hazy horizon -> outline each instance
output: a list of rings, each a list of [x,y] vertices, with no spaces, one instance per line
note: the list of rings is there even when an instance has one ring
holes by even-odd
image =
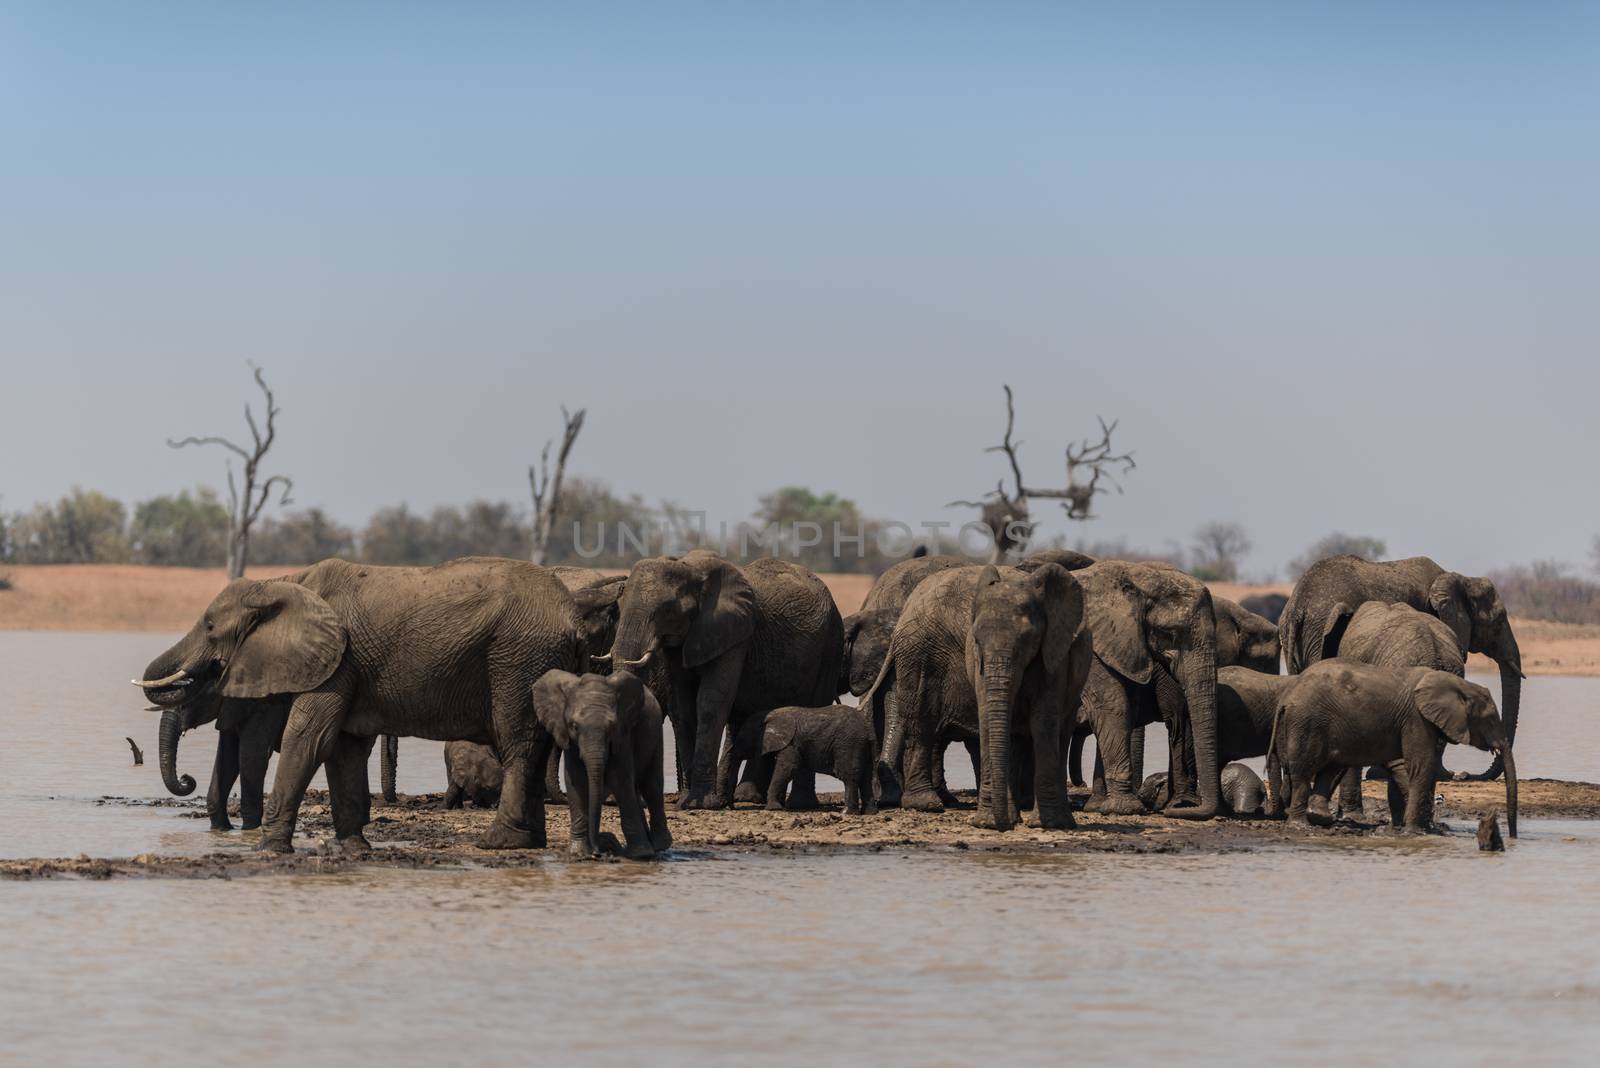
[[[1425,553],[1469,573],[1548,557],[1581,564],[1600,522],[1589,461],[1600,441],[1593,280],[1600,265],[1597,9],[1587,5],[976,5],[883,3],[760,9],[722,4],[545,11],[518,8],[6,6],[0,16],[0,292],[8,402],[0,418],[0,509],[21,510],[79,484],[131,501],[225,479],[220,451],[167,449],[168,436],[242,433],[251,359],[264,367],[284,410],[270,469],[294,476],[297,501],[357,525],[378,507],[527,499],[526,467],[560,426],[560,404],[589,411],[569,472],[736,522],[768,491],[794,484],[853,498],[868,515],[914,522],[970,518],[944,502],[979,496],[1004,475],[1002,381],[1017,389],[1017,433],[1029,484],[1060,484],[1063,448],[1108,418],[1140,465],[1085,525],[1038,500],[1041,533],[1162,549],[1211,519],[1242,522],[1255,543],[1243,573],[1272,573],[1332,529],[1384,538],[1393,557]]]

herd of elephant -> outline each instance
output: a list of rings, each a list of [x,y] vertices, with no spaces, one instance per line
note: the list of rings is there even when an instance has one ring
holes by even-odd
[[[1048,830],[1075,826],[1067,783],[1082,785],[1082,741],[1097,739],[1088,811],[1200,819],[1286,810],[1290,821],[1330,822],[1335,786],[1358,812],[1361,769],[1383,769],[1395,826],[1426,828],[1445,743],[1469,744],[1496,754],[1487,777],[1505,773],[1508,825],[1516,833],[1516,772],[1512,753],[1522,676],[1516,640],[1492,583],[1445,571],[1427,557],[1380,563],[1335,556],[1308,569],[1274,621],[1212,594],[1202,582],[1166,564],[1093,559],[1070,551],[1042,551],[1011,566],[981,565],[960,557],[916,556],[885,571],[854,615],[843,619],[823,581],[800,565],[772,558],[741,566],[706,551],[640,560],[626,576],[476,556],[428,568],[378,567],[331,559],[278,579],[231,581],[183,639],[152,661],[137,684],[161,714],[159,761],[168,790],[187,795],[196,784],[175,770],[180,735],[211,721],[220,732],[208,801],[213,828],[229,829],[227,798],[238,780],[245,827],[262,826],[261,849],[289,852],[301,802],[318,767],[325,769],[335,834],[345,852],[364,852],[371,805],[367,768],[374,741],[383,736],[383,792],[392,799],[398,736],[446,740],[447,804],[495,804],[495,818],[476,844],[495,850],[545,847],[544,803],[566,794],[573,855],[649,857],[670,847],[664,792],[664,718],[674,727],[679,809],[722,808],[740,799],[791,809],[814,806],[817,773],[842,780],[847,814],[873,814],[881,804],[936,811],[957,803],[944,778],[944,750],[963,742],[977,778],[975,825],[1004,831],[1023,821]],[[1488,691],[1463,678],[1469,651],[1493,656],[1503,676],[1504,721]],[[1144,726],[1164,721],[1170,743],[1167,775],[1142,779]],[[624,842],[600,831],[602,804],[616,800]],[[1267,756],[1266,792],[1237,760]],[[265,769],[274,750],[281,755],[265,812]]]

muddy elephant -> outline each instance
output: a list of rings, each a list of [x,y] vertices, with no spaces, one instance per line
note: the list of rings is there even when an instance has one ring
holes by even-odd
[[[728,804],[716,774],[724,732],[752,712],[789,705],[816,707],[834,702],[843,660],[843,622],[826,586],[811,571],[791,562],[768,558],[740,567],[708,551],[698,550],[677,558],[660,557],[638,561],[629,574],[620,603],[615,639],[610,652],[596,662],[643,673],[657,656],[665,661],[681,752],[693,755],[686,792],[679,795],[682,808],[722,808]],[[814,786],[805,787],[814,805]]]
[[[1198,580],[1166,564],[1103,561],[1072,574],[1082,586],[1095,655],[1083,699],[1083,717],[1097,741],[1095,788],[1086,810],[1134,815],[1145,810],[1135,791],[1142,779],[1141,725],[1163,719],[1171,741],[1169,772],[1174,778],[1174,796],[1163,812],[1177,818],[1210,819],[1217,815],[1220,787],[1217,742],[1216,680],[1218,620],[1208,588]]]
[[[445,809],[460,809],[468,799],[477,807],[488,808],[498,805],[503,785],[504,770],[491,747],[477,743],[457,740],[447,743],[443,751],[448,785],[442,805]]]
[[[1262,779],[1249,767],[1240,763],[1226,763],[1220,773],[1221,789],[1221,810],[1233,816],[1249,816],[1264,814],[1267,795]],[[1145,806],[1153,811],[1163,808],[1170,800],[1167,773],[1156,773],[1146,777],[1138,793]]]
[[[163,711],[158,733],[159,769],[168,791],[179,796],[191,795],[197,784],[189,775],[179,775],[176,768],[180,736],[185,732],[214,722],[218,735],[212,775],[206,801],[211,829],[222,831],[234,829],[228,814],[228,798],[236,782],[240,784],[240,811],[242,826],[247,830],[258,828],[262,821],[265,774],[273,753],[278,749],[291,704],[284,698],[254,701],[226,698],[214,691]]]
[[[619,669],[608,675],[584,674],[555,670],[544,675],[533,687],[533,701],[540,721],[565,755],[571,834],[569,853],[581,859],[619,851],[632,858],[644,859],[670,848],[672,841],[666,818],[663,793],[663,714],[654,696],[633,672]],[[626,844],[621,851],[614,839],[600,830],[602,807],[608,794],[616,799]]]
[[[1498,754],[1504,766],[1508,829],[1516,837],[1517,777],[1508,726],[1502,721],[1489,690],[1450,673],[1428,668],[1392,669],[1336,658],[1309,666],[1285,696],[1276,711],[1272,747],[1289,785],[1288,815],[1292,822],[1326,824],[1333,821],[1329,803],[1335,782],[1347,769],[1379,764],[1390,770],[1389,804],[1395,827],[1424,831],[1431,825],[1437,757],[1447,742],[1469,745]]]
[[[1083,593],[1073,575],[1057,565],[1043,566],[1031,573],[988,565],[949,570],[928,578],[914,591],[896,627],[885,662],[863,704],[886,723],[881,765],[886,775],[902,767],[901,805],[936,812],[945,806],[934,787],[933,761],[949,740],[977,739],[980,743],[979,799],[974,824],[1004,831],[1015,825],[1019,812],[1034,803],[1042,828],[1068,828],[1074,825],[1065,794],[1064,745],[1073,727],[1094,647],[1086,626]],[[1032,779],[1022,773],[1031,755]]]
[[[783,809],[786,790],[799,770],[837,777],[845,787],[844,813],[850,815],[875,814],[874,780],[877,746],[873,725],[866,709],[838,704],[819,708],[787,707],[748,716],[724,751],[719,772],[726,791],[732,792],[741,762],[758,762],[765,765],[758,779],[769,784],[765,800],[768,810]]]
[[[1374,563],[1349,554],[1317,561],[1297,582],[1279,624],[1289,674],[1298,674],[1319,661],[1343,655],[1341,641],[1350,617],[1366,602],[1400,603],[1437,617],[1450,627],[1462,652],[1482,653],[1497,662],[1502,686],[1501,697],[1508,740],[1514,742],[1518,724],[1522,674],[1519,648],[1501,598],[1491,580],[1446,571],[1428,557]],[[1502,761],[1497,758],[1483,777],[1492,779],[1502,773]]]
[[[380,567],[330,560],[276,580],[234,580],[214,599],[188,634],[150,663],[138,684],[152,703],[169,711],[213,692],[232,699],[292,698],[260,848],[289,853],[296,820],[307,787],[319,764],[326,768],[337,839],[347,851],[368,849],[362,833],[368,813],[366,761],[374,735],[388,734],[492,743],[506,766],[506,784],[494,822],[478,842],[482,848],[530,848],[544,845],[542,784],[529,762],[546,760],[551,740],[534,717],[530,687],[546,670],[577,668],[582,647],[576,604],[558,580],[532,563],[471,557],[430,568]]]
[[[954,568],[972,566],[973,562],[963,557],[947,555],[928,555],[904,560],[892,566],[876,579],[857,612],[843,619],[844,671],[838,685],[838,694],[864,695],[875,680],[887,653],[893,630],[910,595],[921,582],[932,575]]]
[[[1349,613],[1343,605],[1336,606],[1335,616],[1344,621],[1342,633],[1333,635],[1339,657],[1391,668],[1427,667],[1465,677],[1465,655],[1453,631],[1442,619],[1402,603],[1387,604],[1379,601],[1368,601]]]
[[[1215,623],[1216,667],[1238,666],[1266,674],[1277,674],[1280,667],[1280,647],[1277,629],[1271,622],[1228,599],[1212,596],[1212,606]],[[1156,709],[1165,722],[1183,722],[1186,718],[1183,690],[1170,677],[1158,680],[1156,691]],[[1086,722],[1080,722],[1073,736],[1069,753],[1068,770],[1072,785],[1083,786],[1081,751],[1092,727]],[[1131,778],[1138,781],[1143,775],[1144,729],[1142,723],[1130,737]],[[1191,748],[1184,760],[1183,782],[1190,781],[1194,771]],[[1154,711],[1147,711],[1147,722],[1154,722]],[[1231,757],[1219,756],[1220,763],[1225,764]],[[1103,781],[1103,774],[1097,771],[1097,782]],[[1265,737],[1260,752],[1265,753]]]

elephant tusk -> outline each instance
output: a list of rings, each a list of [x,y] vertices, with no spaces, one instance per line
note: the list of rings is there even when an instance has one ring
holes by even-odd
[[[654,655],[655,650],[653,648],[645,653],[642,657],[636,660],[622,660],[622,666],[626,669],[632,671],[638,671],[648,666]]]
[[[176,685],[185,685],[189,682],[187,670],[180,670],[164,678],[156,680],[142,680],[138,679],[130,680],[132,684],[145,689],[158,689]]]
[[[609,653],[605,654],[592,654],[590,658],[591,666],[599,667],[611,663],[612,659],[612,654]]]

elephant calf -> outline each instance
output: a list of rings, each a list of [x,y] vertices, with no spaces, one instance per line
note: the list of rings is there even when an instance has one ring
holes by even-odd
[[[865,709],[836,704],[817,708],[790,706],[752,715],[743,722],[722,757],[718,773],[730,796],[742,762],[764,763],[754,779],[767,782],[766,807],[770,810],[783,810],[785,794],[796,774],[802,771],[836,776],[844,783],[846,814],[876,814],[877,808],[872,791],[877,748],[872,724]]]
[[[670,848],[672,841],[666,820],[663,792],[663,713],[654,695],[632,671],[620,669],[608,675],[589,673],[581,676],[561,670],[548,671],[533,685],[533,700],[538,721],[564,755],[571,829],[570,853],[575,857],[597,857],[603,852],[621,852],[613,836],[600,832],[601,810],[607,794],[615,795],[629,858],[647,858]]]
[[[1252,769],[1242,763],[1228,763],[1221,772],[1221,805],[1219,810],[1236,816],[1263,815],[1267,796],[1264,784]],[[1159,811],[1171,800],[1167,773],[1155,773],[1145,779],[1139,792],[1140,800],[1153,811]]]
[[[476,807],[487,808],[498,806],[504,777],[503,767],[490,746],[464,741],[452,741],[445,745],[444,756],[449,786],[442,806],[447,809],[462,808],[464,799],[470,799]]]
[[[1431,824],[1437,756],[1448,741],[1497,753],[1504,763],[1508,829],[1516,837],[1517,789],[1516,769],[1507,732],[1489,690],[1446,672],[1427,668],[1394,670],[1343,659],[1330,659],[1310,666],[1281,702],[1276,713],[1272,746],[1291,785],[1289,816],[1291,822],[1327,824],[1333,820],[1328,807],[1334,783],[1347,768],[1384,764],[1391,772],[1389,803],[1394,826],[1425,831]]]

